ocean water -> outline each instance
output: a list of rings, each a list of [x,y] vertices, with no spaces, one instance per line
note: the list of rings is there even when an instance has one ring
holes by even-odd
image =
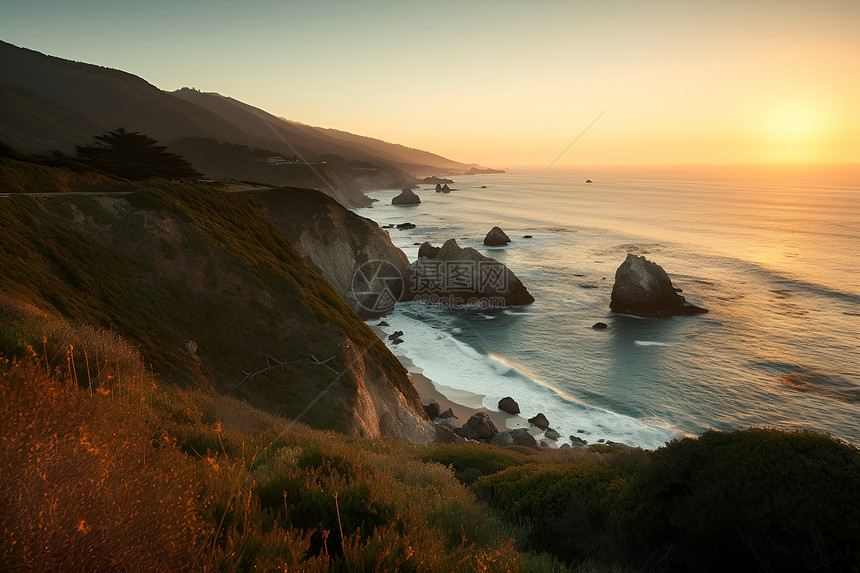
[[[435,193],[431,185],[421,185],[419,206],[392,206],[389,201],[399,190],[374,191],[375,206],[355,211],[382,224],[413,222],[415,230],[389,230],[393,241],[413,261],[423,240],[438,245],[450,238],[507,264],[537,300],[531,305],[504,309],[447,308],[420,303],[399,303],[385,319],[392,330],[404,330],[403,344],[389,347],[440,386],[482,394],[485,407],[496,410],[499,398],[510,395],[519,402],[524,418],[510,422],[515,427],[540,410],[565,439],[573,433],[591,442],[608,439],[652,449],[677,436],[698,434],[710,428],[729,429],[757,426],[813,429],[860,445],[860,274],[856,268],[860,247],[860,172],[856,169],[618,169],[552,169],[542,176],[528,171],[454,178],[452,194]],[[641,254],[661,265],[690,301],[711,311],[703,315],[653,319],[614,314],[608,309],[614,273],[628,253]],[[493,225],[500,225],[513,240],[507,247],[484,247],[481,240]],[[597,321],[608,323],[606,331],[590,328]]]

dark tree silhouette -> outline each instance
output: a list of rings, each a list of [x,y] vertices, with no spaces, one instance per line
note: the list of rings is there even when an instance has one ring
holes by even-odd
[[[166,147],[158,145],[158,141],[138,132],[127,132],[124,127],[94,136],[95,142],[87,146],[76,146],[76,155],[82,161],[103,172],[133,180],[140,180],[152,177],[176,178],[197,177],[202,176],[184,158],[176,154],[166,151]]]

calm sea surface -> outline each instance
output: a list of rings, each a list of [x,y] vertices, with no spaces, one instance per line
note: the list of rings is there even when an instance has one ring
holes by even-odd
[[[653,448],[678,435],[697,434],[709,428],[728,429],[756,426],[814,429],[860,444],[860,275],[856,267],[860,249],[860,169],[727,169],[551,170],[542,177],[525,172],[455,178],[452,194],[434,193],[433,186],[421,185],[419,206],[399,207],[389,205],[399,189],[370,193],[379,203],[356,212],[383,225],[411,221],[416,229],[390,231],[394,243],[414,261],[419,243],[427,240],[437,246],[451,237],[509,265],[536,299],[532,305],[501,310],[452,309],[403,302],[386,318],[391,330],[404,330],[404,343],[390,348],[408,359],[445,393],[463,389],[483,396],[483,405],[494,410],[500,397],[514,396],[527,418],[541,410],[564,438],[575,433],[591,442],[604,439]],[[628,253],[641,254],[661,265],[690,301],[711,310],[703,315],[649,320],[611,313],[608,306],[615,271]],[[493,225],[500,225],[514,241],[504,249],[483,247],[482,238]],[[601,331],[590,328],[598,320],[610,326]]]

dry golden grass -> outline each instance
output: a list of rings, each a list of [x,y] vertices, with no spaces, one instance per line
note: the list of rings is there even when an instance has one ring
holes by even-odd
[[[110,332],[71,325],[45,315],[34,308],[0,298],[0,398],[0,570],[103,571],[235,571],[262,570],[301,571],[520,571],[525,569],[512,537],[516,531],[490,515],[444,466],[417,460],[413,447],[387,440],[362,441],[328,431],[319,431],[259,412],[235,399],[197,390],[188,391],[160,383],[146,368],[135,349]]]

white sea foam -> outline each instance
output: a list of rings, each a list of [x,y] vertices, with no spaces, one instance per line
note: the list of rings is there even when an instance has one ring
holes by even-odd
[[[671,346],[671,344],[663,342],[655,341],[639,340],[635,340],[633,344],[640,346]]]
[[[484,395],[483,406],[498,411],[498,401],[505,396],[513,396],[520,406],[521,416],[508,421],[511,427],[528,427],[526,419],[542,412],[548,417],[551,426],[563,436],[559,443],[566,442],[569,435],[576,434],[594,444],[599,438],[651,449],[659,447],[679,435],[667,428],[576,402],[524,375],[500,356],[485,354],[458,340],[450,333],[434,328],[426,323],[405,315],[398,309],[385,317],[390,326],[385,331],[403,330],[403,343],[389,346],[394,355],[406,357],[430,379],[439,384],[444,395],[445,387]]]

